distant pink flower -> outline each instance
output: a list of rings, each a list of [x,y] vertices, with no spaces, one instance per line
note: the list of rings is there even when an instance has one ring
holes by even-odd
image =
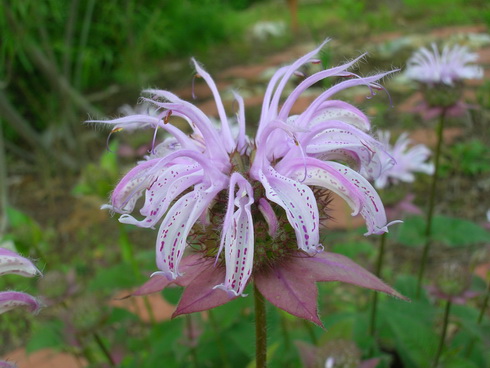
[[[469,51],[466,46],[455,45],[451,47],[447,45],[443,47],[442,53],[433,42],[430,49],[422,47],[408,60],[407,65],[406,74],[409,78],[425,84],[445,84],[451,86],[464,79],[481,79],[483,76],[483,71],[481,67],[471,64],[477,61],[478,55]]]
[[[151,154],[125,175],[113,192],[110,205],[103,206],[123,215],[118,220],[123,223],[152,228],[161,221],[156,247],[157,272],[136,294],[160,290],[172,282],[186,288],[175,314],[196,312],[220,305],[243,293],[251,277],[268,300],[291,313],[320,323],[316,314],[316,281],[344,281],[401,296],[374,276],[344,257],[323,251],[319,233],[320,211],[327,205],[314,197],[317,191],[333,191],[346,200],[353,209],[353,215],[361,214],[367,222],[367,234],[380,234],[387,231],[388,225],[382,202],[375,190],[359,171],[375,176],[382,172],[385,161],[383,146],[368,134],[370,127],[368,119],[360,110],[345,102],[331,99],[333,95],[349,87],[364,85],[372,92],[383,88],[376,82],[388,73],[362,78],[347,71],[358,59],[341,66],[318,72],[304,79],[285,100],[281,100],[286,85],[301,66],[311,62],[317,63],[313,56],[319,52],[321,46],[290,65],[280,68],[273,76],[266,90],[255,140],[245,135],[244,100],[235,93],[238,108],[237,121],[238,129],[232,129],[214,80],[195,60],[196,73],[207,83],[213,94],[219,115],[219,128],[197,107],[167,91],[159,90],[144,91],[151,97],[142,99],[158,108],[158,116],[139,114],[108,121],[97,121],[114,126],[113,131],[137,126],[164,130],[172,136],[153,148]],[[347,79],[322,92],[301,115],[290,115],[291,109],[300,95],[310,87],[327,77],[343,77]],[[194,132],[190,136],[169,123],[173,117],[178,117],[189,123]],[[139,220],[131,215],[139,198],[145,195],[145,202],[140,211],[144,218]],[[285,296],[297,290],[298,298],[291,300]],[[289,283],[294,283],[294,290],[289,290]]]
[[[380,188],[384,188],[389,184],[395,184],[399,182],[413,182],[415,179],[414,173],[418,172],[431,175],[434,171],[434,164],[426,162],[432,153],[424,144],[418,144],[414,146],[409,146],[412,142],[406,132],[401,134],[393,145],[390,144],[390,131],[379,131],[379,140],[383,143],[386,150],[390,155],[393,160],[391,165],[387,164],[384,171],[378,177],[375,181],[375,187]]]

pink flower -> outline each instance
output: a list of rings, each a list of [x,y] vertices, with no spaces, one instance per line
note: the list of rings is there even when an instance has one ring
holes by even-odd
[[[370,122],[360,110],[345,102],[331,99],[336,93],[353,86],[366,85],[374,96],[374,90],[382,89],[378,82],[386,73],[364,78],[347,71],[359,58],[341,66],[317,72],[303,80],[281,104],[283,93],[288,82],[302,65],[316,61],[315,57],[323,45],[288,66],[281,67],[273,76],[266,90],[256,137],[251,139],[245,135],[244,100],[235,93],[238,106],[237,129],[232,128],[213,78],[194,60],[197,74],[207,83],[213,94],[219,115],[219,128],[197,107],[165,90],[146,90],[149,97],[142,99],[160,109],[158,116],[139,114],[108,121],[97,121],[114,126],[113,131],[136,126],[165,130],[171,136],[152,149],[152,153],[126,174],[114,190],[110,205],[102,206],[121,214],[119,222],[152,228],[160,222],[156,246],[156,262],[159,269],[136,294],[159,290],[172,283],[186,287],[175,315],[213,308],[241,294],[253,275],[258,287],[270,301],[294,314],[321,323],[315,315],[316,281],[345,281],[400,296],[393,290],[345,257],[324,252],[319,235],[320,211],[327,205],[315,197],[315,191],[333,191],[346,200],[353,209],[353,215],[361,214],[366,221],[369,235],[385,233],[389,225],[379,196],[360,171],[376,176],[382,172],[385,161],[383,146],[369,134]],[[291,108],[303,92],[316,83],[328,77],[342,77],[347,78],[320,94],[301,115],[290,115]],[[188,122],[193,132],[190,136],[169,123],[174,116]],[[297,283],[299,299],[288,303],[285,295],[290,281]],[[131,215],[139,198],[144,195],[146,201],[140,210],[142,220]],[[306,298],[304,312],[298,304],[301,298]],[[276,286],[282,290],[282,299],[275,296]]]
[[[469,51],[467,47],[458,45],[451,47],[447,45],[443,47],[442,52],[440,52],[434,42],[431,46],[432,50],[422,47],[408,60],[407,65],[406,74],[409,78],[425,84],[445,84],[451,86],[464,79],[481,79],[483,76],[483,71],[481,67],[471,64],[477,61],[478,55]]]
[[[394,145],[390,145],[390,132],[386,131],[379,131],[379,140],[384,144],[385,148],[392,158],[392,166],[388,162],[384,170],[375,181],[376,188],[384,188],[390,183],[395,184],[399,182],[413,182],[415,179],[414,173],[419,172],[431,175],[434,171],[434,164],[426,162],[432,153],[425,145],[421,144],[409,147],[410,144],[412,143],[406,132],[400,135]]]

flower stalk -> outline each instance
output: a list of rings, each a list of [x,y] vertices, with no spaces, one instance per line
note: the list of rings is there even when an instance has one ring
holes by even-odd
[[[432,367],[432,368],[436,368],[438,365],[441,354],[443,350],[446,336],[449,319],[450,311],[452,303],[449,299],[448,301],[447,299],[445,307],[443,325],[440,339],[439,344],[434,360]]]
[[[263,296],[258,289],[254,283],[254,296],[255,318],[256,344],[256,368],[265,368],[267,364],[267,337],[266,314],[266,309],[265,300]]]
[[[444,109],[441,114],[437,128],[437,141],[435,155],[435,165],[429,196],[429,203],[427,215],[425,234],[425,244],[423,250],[421,262],[418,276],[417,287],[417,292],[416,296],[420,297],[422,282],[425,271],[425,267],[427,262],[430,248],[432,241],[432,225],[435,202],[436,191],[439,172],[441,149],[443,141],[443,134],[446,114],[446,110]]]

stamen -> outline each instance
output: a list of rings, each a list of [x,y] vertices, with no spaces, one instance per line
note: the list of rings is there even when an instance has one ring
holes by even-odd
[[[108,152],[113,153],[115,153],[110,149],[109,144],[110,138],[112,135],[112,134],[123,130],[123,128],[121,127],[117,127],[113,129],[112,129],[107,138],[106,143],[106,148]]]
[[[194,100],[198,98],[197,97],[195,94],[195,79],[198,78],[202,78],[200,74],[198,73],[196,73],[193,78],[192,81],[192,97]]]

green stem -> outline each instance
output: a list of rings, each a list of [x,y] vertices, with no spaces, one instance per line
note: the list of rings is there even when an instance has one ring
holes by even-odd
[[[266,316],[266,309],[265,300],[263,296],[258,289],[254,283],[254,294],[255,316],[256,347],[256,368],[265,368],[267,364],[267,339]]]
[[[216,344],[221,357],[222,363],[222,367],[226,368],[230,367],[222,339],[221,338],[221,334],[219,330],[218,325],[214,316],[214,314],[212,310],[208,310],[208,314],[210,323],[212,328],[214,331],[216,338]]]
[[[188,336],[190,347],[190,352],[192,363],[195,368],[198,368],[199,366],[196,348],[193,344],[194,332],[193,324],[191,315],[187,314],[185,317],[186,321],[187,334]]]
[[[446,111],[444,109],[441,113],[439,122],[437,128],[437,142],[435,154],[435,168],[432,177],[432,181],[429,196],[429,205],[427,215],[425,235],[425,244],[423,250],[421,262],[418,277],[417,288],[417,292],[416,296],[419,297],[421,290],[422,282],[429,253],[431,243],[433,212],[434,212],[436,191],[439,171],[441,149],[443,141],[443,134]]]
[[[486,294],[481,308],[479,316],[477,322],[478,324],[482,324],[481,323],[485,314],[486,308],[487,308],[490,296],[490,280],[488,280]]]
[[[108,362],[111,367],[116,367],[116,364],[113,359],[109,351],[100,337],[95,331],[93,334],[93,338],[94,337],[96,343],[104,355],[107,359]]]
[[[386,242],[386,233],[382,233],[380,240],[380,246],[376,263],[375,270],[375,276],[380,277],[384,259],[384,254]],[[377,310],[378,298],[378,294],[375,290],[373,293],[372,306],[370,320],[370,327],[369,331],[372,338],[375,338],[376,330],[376,320]]]
[[[451,304],[452,304],[450,300],[448,300],[447,299],[444,313],[443,328],[441,334],[441,336],[438,348],[432,367],[435,368],[438,366],[440,356],[444,347],[444,346],[449,319]]]

